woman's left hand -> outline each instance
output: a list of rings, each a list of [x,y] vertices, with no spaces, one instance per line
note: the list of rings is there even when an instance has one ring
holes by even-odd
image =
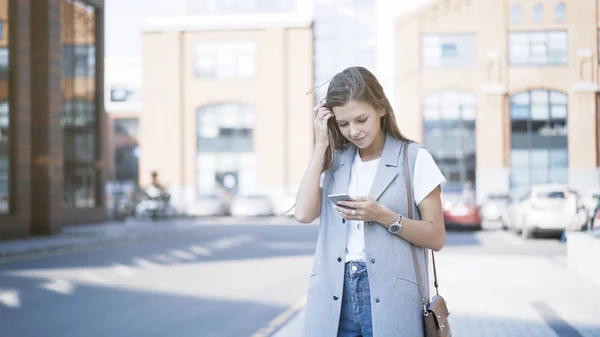
[[[355,198],[355,201],[340,201],[335,207],[346,220],[371,221],[380,222],[381,215],[385,214],[386,207],[379,203],[374,199],[367,196]],[[347,207],[354,208],[355,210],[346,208]],[[340,207],[345,205],[346,207]]]

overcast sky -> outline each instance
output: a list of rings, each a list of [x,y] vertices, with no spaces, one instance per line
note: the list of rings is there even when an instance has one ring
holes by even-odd
[[[141,43],[140,32],[143,27],[144,20],[149,17],[172,16],[182,15],[186,14],[189,1],[203,1],[201,0],[105,0],[105,17],[106,25],[105,56],[109,58],[115,58],[128,57],[139,58],[141,51]],[[388,14],[393,13],[392,15],[414,9],[421,5],[431,2],[436,0],[377,0],[385,3],[383,12]],[[334,2],[334,0],[316,0],[326,2]],[[301,1],[311,1],[309,0],[298,0]]]
[[[145,18],[150,17],[183,15],[186,11],[187,0],[105,0],[105,49],[105,56],[110,58],[119,57],[140,57],[141,43],[140,34]]]

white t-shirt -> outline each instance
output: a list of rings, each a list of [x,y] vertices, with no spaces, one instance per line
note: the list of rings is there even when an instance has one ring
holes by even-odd
[[[420,148],[417,154],[414,171],[413,184],[413,189],[414,199],[417,205],[435,188],[439,185],[442,190],[446,182],[445,179],[431,155],[426,149]],[[351,197],[365,196],[369,194],[381,158],[365,162],[362,161],[357,150],[351,169],[348,193]],[[346,262],[351,261],[365,261],[364,238],[364,225],[363,221],[346,221],[347,231],[346,256]],[[321,176],[320,186],[323,187],[324,172]]]

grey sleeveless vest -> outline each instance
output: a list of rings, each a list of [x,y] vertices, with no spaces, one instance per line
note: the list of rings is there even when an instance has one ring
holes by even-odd
[[[325,173],[321,203],[321,211],[319,232],[314,261],[309,281],[304,331],[305,337],[336,337],[341,308],[343,286],[346,243],[346,223],[327,198],[328,194],[347,193],[352,162],[357,149],[353,144],[348,144],[342,149],[335,152],[333,165]],[[410,244],[402,238],[391,234],[380,224],[370,222],[365,224],[364,233],[366,260],[370,284],[373,331],[374,337],[423,337],[422,308],[412,256]],[[415,205],[408,205],[404,175],[402,151],[406,144],[387,133],[380,163],[369,196],[394,211],[404,215],[408,215],[408,207],[414,207],[415,218],[419,219],[418,210]],[[425,249],[417,247],[417,257],[420,262],[423,280],[427,280],[427,293],[429,287],[427,261]],[[409,142],[408,156],[411,180],[414,175],[415,158],[421,145]]]

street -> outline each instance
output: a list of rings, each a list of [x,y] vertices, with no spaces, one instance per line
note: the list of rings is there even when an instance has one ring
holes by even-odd
[[[234,224],[204,225],[177,237],[149,240],[0,263],[0,330],[3,336],[27,337],[32,336],[233,336],[238,337],[267,336],[279,326],[266,329],[272,321],[304,298],[317,234],[316,225],[286,224]],[[523,240],[492,226],[481,232],[449,232],[446,246],[437,256],[441,292],[449,302],[454,336],[600,336],[600,322],[597,311],[600,300],[600,286],[566,268],[566,246],[556,239]]]

